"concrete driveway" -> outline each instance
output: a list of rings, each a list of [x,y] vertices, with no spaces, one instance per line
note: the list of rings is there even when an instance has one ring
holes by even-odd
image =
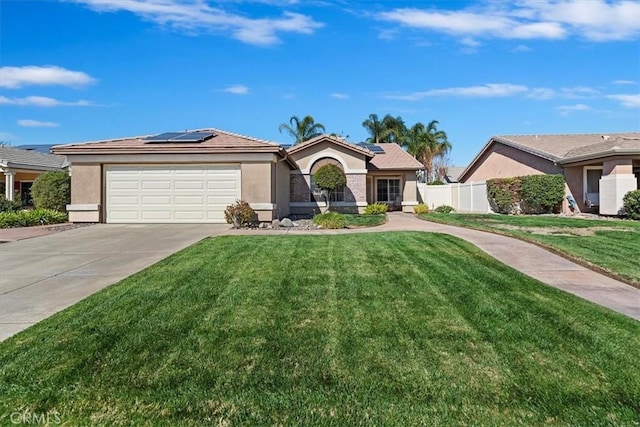
[[[228,230],[229,225],[199,224],[175,224],[133,225],[98,224],[88,227],[80,228],[20,241],[0,244],[0,341],[65,308],[93,293],[151,265],[164,258],[206,237],[221,234]]]

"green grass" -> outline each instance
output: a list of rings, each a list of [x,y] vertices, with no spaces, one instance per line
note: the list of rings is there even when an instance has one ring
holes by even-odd
[[[483,214],[427,214],[420,217],[431,221],[495,232],[519,238],[539,244],[586,265],[594,267],[614,277],[636,286],[640,285],[640,221],[598,220],[544,216],[518,216]]]
[[[345,214],[346,224],[348,228],[365,227],[371,227],[381,225],[386,222],[386,214]]]
[[[627,425],[640,424],[640,323],[544,285],[495,261],[471,245],[448,235],[408,232],[323,236],[226,236],[206,240],[96,294],[0,344],[0,424],[9,425],[11,412],[56,413],[66,425],[394,425],[505,425]]]

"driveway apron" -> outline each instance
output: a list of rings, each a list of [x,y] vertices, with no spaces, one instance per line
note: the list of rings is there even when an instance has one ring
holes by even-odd
[[[198,224],[167,224],[135,225],[99,224],[14,242],[0,244],[0,341],[102,289],[165,258],[170,255],[206,237],[223,233],[228,229],[228,225]]]

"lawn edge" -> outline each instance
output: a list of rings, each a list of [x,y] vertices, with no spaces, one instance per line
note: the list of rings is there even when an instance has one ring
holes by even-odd
[[[635,288],[640,289],[640,281],[638,281],[624,277],[604,268],[593,264],[585,260],[551,246],[542,243],[525,237],[512,235],[508,233],[502,232],[495,230],[490,230],[479,227],[455,225],[434,218],[428,219],[422,216],[422,214],[416,214],[416,217],[424,221],[437,223],[454,227],[471,229],[474,230],[512,238],[528,243],[533,244],[563,258],[608,277],[622,282]]]

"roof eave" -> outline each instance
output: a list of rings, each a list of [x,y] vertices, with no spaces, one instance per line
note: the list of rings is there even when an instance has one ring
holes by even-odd
[[[558,161],[557,163],[563,165],[579,162],[592,160],[596,160],[608,157],[613,157],[623,155],[640,155],[640,149],[634,148],[615,148],[600,152],[581,155],[565,158]]]

